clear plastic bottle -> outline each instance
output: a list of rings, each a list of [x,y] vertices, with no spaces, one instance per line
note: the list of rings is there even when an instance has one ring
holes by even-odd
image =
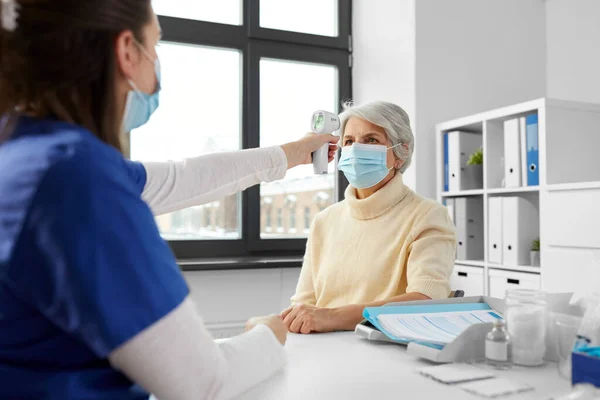
[[[486,363],[491,366],[497,369],[508,369],[512,367],[511,352],[511,345],[510,336],[506,328],[505,322],[499,319],[494,322],[494,328],[486,335],[485,349]]]

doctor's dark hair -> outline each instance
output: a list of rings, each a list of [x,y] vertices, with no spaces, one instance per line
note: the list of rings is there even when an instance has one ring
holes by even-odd
[[[54,118],[79,125],[89,130],[106,143],[121,151],[121,110],[117,110],[115,89],[116,53],[116,39],[121,32],[131,30],[139,43],[144,43],[143,28],[151,19],[151,0],[2,0],[0,11],[0,115],[11,114],[0,134],[0,142],[8,137],[16,115],[22,113],[41,118]]]

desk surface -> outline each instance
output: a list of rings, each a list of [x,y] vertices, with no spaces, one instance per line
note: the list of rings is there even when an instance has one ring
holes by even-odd
[[[387,343],[377,343],[368,341],[351,332],[316,335],[290,335],[287,342],[288,362],[286,369],[239,398],[239,400],[287,400],[376,399],[380,400],[409,398],[420,399],[481,399],[457,388],[439,383],[424,377],[415,372],[418,367],[432,364],[408,355],[404,346]],[[515,367],[508,371],[501,371],[496,375],[517,381],[524,381],[536,387],[535,391],[503,398],[511,400],[518,399],[549,399],[551,396],[568,392],[570,388],[569,382],[559,376],[555,364],[551,364],[538,368]]]

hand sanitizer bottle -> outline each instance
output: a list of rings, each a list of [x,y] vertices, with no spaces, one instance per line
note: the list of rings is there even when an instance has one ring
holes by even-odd
[[[508,369],[512,367],[510,343],[510,337],[506,328],[505,322],[499,319],[494,322],[494,328],[487,334],[485,344],[485,349],[486,363],[491,366],[497,369]]]

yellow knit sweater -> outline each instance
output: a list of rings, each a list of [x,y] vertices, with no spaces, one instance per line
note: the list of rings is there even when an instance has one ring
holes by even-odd
[[[353,304],[362,304],[385,299],[406,293],[418,292],[435,299],[447,297],[450,292],[449,279],[453,269],[456,251],[456,238],[454,226],[444,206],[419,196],[403,184],[402,175],[398,173],[389,183],[368,198],[360,200],[356,198],[356,190],[350,186],[346,191],[345,200],[330,207],[317,215],[312,225],[296,294],[292,298],[292,302],[329,308]]]

